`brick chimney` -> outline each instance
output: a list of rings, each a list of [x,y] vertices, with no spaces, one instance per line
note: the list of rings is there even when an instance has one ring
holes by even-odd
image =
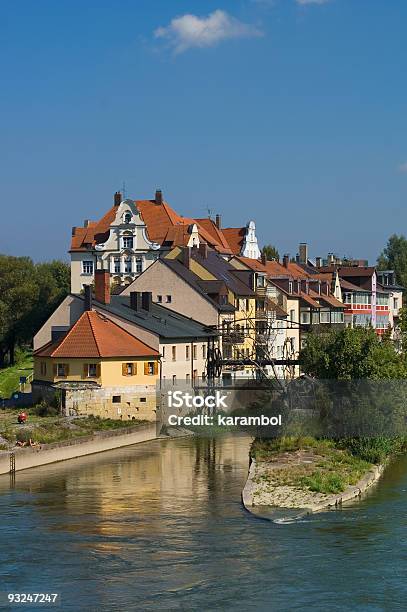
[[[267,263],[267,257],[265,253],[262,253],[261,258],[261,263],[265,266]]]
[[[142,306],[143,310],[145,310],[149,312],[151,311],[152,301],[152,292],[142,292],[141,301]]]
[[[87,283],[84,287],[84,311],[91,311],[92,309],[92,286],[88,284]]]
[[[216,227],[219,229],[221,229],[221,215],[219,214],[217,214],[215,220]]]
[[[205,259],[207,258],[208,254],[208,244],[205,242],[200,242],[199,247],[199,252],[202,258]]]
[[[106,270],[95,270],[95,299],[99,302],[105,304],[110,304],[110,273]]]
[[[191,248],[189,247],[182,247],[182,262],[186,268],[190,269],[191,252]]]
[[[131,292],[130,293],[130,307],[132,310],[139,311],[141,310],[142,306],[141,292],[133,291]]]
[[[119,206],[122,200],[122,195],[120,191],[116,191],[114,195],[114,206]]]
[[[308,247],[307,243],[300,243],[299,248],[299,263],[304,264],[306,264],[308,260]]]
[[[158,205],[162,205],[163,201],[163,197],[161,189],[157,189],[155,193],[155,203]]]
[[[289,260],[289,254],[284,254],[283,259],[283,266],[286,268],[288,268]]]

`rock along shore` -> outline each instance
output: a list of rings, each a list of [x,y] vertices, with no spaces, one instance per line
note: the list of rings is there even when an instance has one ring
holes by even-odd
[[[271,473],[275,469],[282,469],[280,464],[275,465],[268,463],[259,463],[252,459],[247,480],[242,493],[242,501],[247,511],[252,511],[254,507],[263,506],[284,509],[300,509],[308,513],[323,511],[339,507],[345,502],[357,498],[379,479],[384,469],[384,465],[375,465],[354,485],[348,486],[343,492],[336,494],[326,494],[318,493],[292,486],[272,486],[260,477]]]

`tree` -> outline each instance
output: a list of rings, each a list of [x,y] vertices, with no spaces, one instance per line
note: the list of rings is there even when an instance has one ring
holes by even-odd
[[[407,287],[407,240],[405,236],[393,234],[389,239],[386,246],[378,258],[377,262],[379,270],[386,270],[384,269],[394,270],[396,274],[396,279],[398,283],[404,287]]]
[[[270,245],[265,245],[262,250],[262,255],[265,255],[267,260],[272,261],[270,260],[274,260],[278,261],[279,259],[279,253],[277,249],[273,245],[269,244]]]
[[[382,340],[377,336],[372,328],[347,328],[343,330],[324,334],[312,333],[308,335],[306,345],[300,353],[300,360],[302,371],[311,376],[322,379],[336,379],[340,380],[367,379],[375,380],[407,378],[407,371],[404,356],[397,353],[391,341],[386,338]]]
[[[0,367],[4,367],[6,355],[10,364],[14,363],[14,354],[16,346],[30,342],[34,334],[69,291],[69,267],[66,263],[58,261],[36,264],[28,257],[16,257],[0,255]]]

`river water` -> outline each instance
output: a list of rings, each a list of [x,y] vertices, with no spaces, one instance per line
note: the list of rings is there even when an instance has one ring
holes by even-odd
[[[226,610],[290,611],[295,610],[405,610],[407,598],[407,515],[407,459],[401,459],[390,467],[381,481],[365,499],[342,510],[311,516],[289,524],[279,524],[255,518],[241,507],[240,494],[247,474],[250,437],[229,435],[214,439],[179,439],[156,441],[17,473],[15,485],[10,486],[9,476],[0,477],[1,610],[16,609],[5,604],[5,594],[11,592],[60,592],[60,609],[80,611],[175,610],[199,611]]]

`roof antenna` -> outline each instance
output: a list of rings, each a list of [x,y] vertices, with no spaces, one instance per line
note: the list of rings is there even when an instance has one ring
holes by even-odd
[[[209,220],[210,218],[211,220],[212,211],[209,207],[206,207],[207,212]]]
[[[122,188],[123,200],[127,199],[126,198],[126,184],[124,180],[122,184]]]

